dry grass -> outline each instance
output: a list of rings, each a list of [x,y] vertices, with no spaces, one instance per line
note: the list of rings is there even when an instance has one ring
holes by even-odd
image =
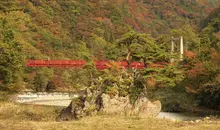
[[[113,116],[106,116],[106,115],[91,117],[87,117],[82,119],[78,121],[62,122],[55,122],[55,118],[60,110],[59,108],[47,107],[40,106],[22,105],[17,105],[10,103],[0,103],[0,130],[220,130],[220,122],[217,121],[209,123],[207,122],[196,123],[178,122],[174,122],[166,120],[160,119],[150,118],[142,119],[135,117]]]
[[[12,103],[4,102],[0,102],[0,119],[9,120],[15,120],[32,121],[54,121],[54,120],[57,116],[61,109],[62,108],[54,107],[39,106],[29,105],[20,105]]]

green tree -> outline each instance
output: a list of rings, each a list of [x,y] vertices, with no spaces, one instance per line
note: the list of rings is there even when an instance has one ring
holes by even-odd
[[[159,43],[164,41],[163,40],[155,42],[156,41],[149,36],[150,35],[135,33],[137,32],[130,32],[126,34],[122,37],[122,38],[118,40],[118,43],[124,51],[125,53],[126,59],[129,63],[133,61],[144,61],[144,62],[146,66],[147,67],[142,70],[138,70],[132,69],[134,70],[127,71],[130,76],[131,80],[131,83],[129,89],[132,100],[135,100],[140,93],[152,88],[152,84],[155,88],[160,87],[173,87],[184,79],[184,75],[178,63],[173,63],[172,65],[168,64],[169,61],[171,57],[170,52],[168,49],[161,45],[168,43]]]
[[[145,34],[140,34],[133,31],[129,31],[131,32],[126,33],[122,38],[118,40],[118,43],[122,50],[125,51],[126,55],[126,61],[130,63],[132,61],[136,60],[140,61],[144,61],[145,63],[149,63],[158,60],[164,56],[161,49],[154,43],[154,41],[149,35]]]
[[[45,68],[41,68],[43,69],[38,70],[35,77],[33,82],[34,86],[34,87],[33,89],[37,91],[46,91],[47,87],[54,75],[54,73],[53,69]]]
[[[8,29],[7,29],[2,32],[4,37],[0,45],[0,74],[1,72],[0,80],[3,84],[7,85],[9,84],[19,82],[17,81],[22,80],[21,78],[23,67],[24,58],[22,46],[21,47],[20,43],[14,40],[14,35],[12,30]]]

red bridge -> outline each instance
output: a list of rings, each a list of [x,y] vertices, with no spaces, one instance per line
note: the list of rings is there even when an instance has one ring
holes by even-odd
[[[26,62],[26,66],[29,67],[68,67],[77,68],[81,68],[86,65],[86,61],[84,60],[29,60]],[[143,69],[145,66],[144,62],[132,62],[129,66],[128,63],[125,61],[121,61],[117,62],[113,61],[94,61],[94,64],[97,69],[106,69],[115,66],[119,68],[134,68]]]
[[[28,67],[59,67],[76,68],[81,68],[85,66],[86,65],[86,61],[84,60],[27,60],[26,65]],[[94,61],[94,64],[97,69],[107,69],[111,67],[124,68],[133,68],[142,69],[146,67],[146,64],[145,66],[144,62],[137,62],[137,61],[130,63],[130,66],[127,61]],[[153,63],[148,65],[147,65],[148,67],[155,68],[163,68],[165,64],[166,63]]]

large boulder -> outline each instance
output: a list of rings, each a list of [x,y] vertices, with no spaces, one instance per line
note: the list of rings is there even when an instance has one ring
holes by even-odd
[[[88,91],[85,97],[82,96],[73,100],[68,107],[62,110],[57,120],[58,121],[78,120],[84,116],[94,115],[98,112],[100,112],[104,114],[108,114],[113,115],[111,114],[118,115],[135,116],[139,116],[143,118],[145,117],[154,116],[158,115],[161,110],[161,105],[160,101],[150,102],[147,98],[143,96],[139,96],[135,103],[136,104],[131,104],[129,96],[123,97],[117,96],[119,95],[113,96],[111,96],[107,94],[94,92]]]
[[[134,105],[130,103],[130,100],[128,96],[124,97],[120,97],[117,95],[113,97],[110,96],[106,94],[102,94],[102,99],[103,103],[102,106],[101,111],[106,114],[113,114],[131,116],[138,116],[142,117],[157,116],[161,110],[161,102],[159,101],[152,102],[150,101],[145,97],[139,97],[136,101]]]

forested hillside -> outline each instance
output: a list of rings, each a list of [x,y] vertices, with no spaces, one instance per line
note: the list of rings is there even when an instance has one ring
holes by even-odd
[[[83,0],[77,1],[73,1],[69,0],[63,1],[23,0],[3,0],[1,3],[1,19],[5,21],[5,28],[13,29],[15,34],[15,39],[19,40],[20,43],[25,45],[26,52],[30,52],[27,56],[39,58],[42,55],[51,57],[53,59],[58,57],[61,59],[68,58],[75,59],[88,54],[83,54],[73,53],[72,49],[75,49],[85,44],[87,48],[97,53],[97,46],[102,47],[97,44],[102,44],[104,47],[107,43],[111,43],[130,30],[134,30],[138,32],[143,32],[148,34],[152,34],[152,36],[158,36],[158,34],[169,33],[171,29],[179,28],[185,24],[189,24],[194,27],[199,24],[200,20],[206,17],[208,13],[212,10],[214,5],[218,2],[214,0],[207,1],[205,0],[195,1],[183,0],[175,1],[177,0],[169,1],[163,0],[153,1],[147,0],[143,1],[131,0],[119,0],[107,1],[103,0],[99,1],[94,0],[90,1]],[[80,42],[85,42],[81,44],[77,44]],[[98,53],[94,55],[97,57]]]
[[[171,93],[176,91],[178,87],[182,88],[177,90],[183,94],[187,91],[202,95],[190,95],[194,98],[198,99],[200,104],[205,105],[209,104],[213,98],[209,99],[210,93],[204,90],[206,85],[219,86],[219,40],[220,36],[219,31],[219,0],[0,0],[0,90],[17,91],[28,89],[40,91],[45,91],[46,87],[61,90],[71,90],[80,89],[90,86],[104,85],[105,91],[112,94],[119,90],[122,95],[132,93],[134,98],[146,87],[152,91],[161,91],[154,88],[169,88],[167,91]],[[118,69],[109,71],[100,72],[88,66],[84,69],[50,68],[26,68],[25,61],[29,59],[50,59],[54,60],[77,59],[83,59],[89,62],[95,60],[120,60],[139,61],[143,61],[147,64],[157,62],[169,62],[171,58],[178,58],[179,54],[170,55],[170,45],[171,37],[178,37],[183,35],[187,50],[185,58],[181,63],[177,59],[173,66],[167,66],[162,69],[146,69],[137,73],[136,77],[131,78],[131,72],[121,73]],[[177,98],[177,104],[183,100]],[[119,82],[119,77],[123,77]],[[171,86],[175,90],[170,90]]]

